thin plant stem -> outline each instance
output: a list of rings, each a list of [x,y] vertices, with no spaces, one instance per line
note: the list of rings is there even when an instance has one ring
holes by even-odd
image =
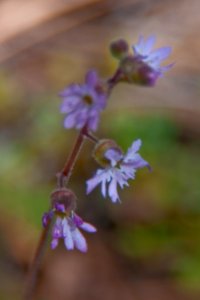
[[[24,297],[24,300],[29,300],[33,299],[34,294],[36,285],[37,285],[38,274],[43,256],[45,249],[48,237],[48,234],[50,230],[51,224],[51,220],[49,220],[48,224],[43,228],[35,254],[34,258],[29,271],[29,275],[28,277],[26,289]]]
[[[95,136],[92,134],[88,132],[87,132],[84,134],[86,138],[87,138],[91,141],[95,143],[98,143],[99,139]]]
[[[85,125],[80,132],[75,143],[70,155],[63,168],[61,172],[57,175],[58,179],[58,187],[62,187],[66,184],[68,183],[70,177],[74,166],[79,153],[83,144],[84,140],[85,132],[87,132],[87,126]]]
[[[107,80],[108,88],[108,92],[110,93],[115,85],[120,81],[122,77],[122,73],[120,69],[121,68],[118,68],[112,77]]]

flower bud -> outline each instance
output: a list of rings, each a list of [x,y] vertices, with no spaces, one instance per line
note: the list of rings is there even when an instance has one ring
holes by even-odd
[[[115,141],[108,139],[101,139],[96,145],[93,152],[93,157],[96,161],[97,163],[103,167],[105,167],[110,166],[111,162],[110,161],[105,155],[108,150],[112,150],[118,154],[118,156],[120,156],[122,155],[122,151],[118,145],[117,145]]]
[[[154,86],[157,80],[161,75],[160,72],[153,69],[149,66],[145,64],[142,65],[144,66],[140,66],[140,68],[138,70],[138,74],[136,78],[135,77],[135,82],[142,85],[149,86]],[[137,82],[136,80],[137,78]]]
[[[68,213],[75,210],[76,208],[76,203],[77,199],[74,193],[70,190],[66,188],[59,188],[52,192],[51,196],[51,200],[52,206],[55,210],[59,212]]]
[[[110,45],[110,49],[111,53],[115,58],[119,59],[123,58],[126,54],[127,56],[129,45],[128,47],[128,43],[123,39],[117,39],[119,40],[113,41]]]
[[[154,86],[156,81],[160,76],[160,72],[155,70],[150,66],[138,58],[136,58],[130,55],[121,60],[120,66],[120,70],[121,70],[124,76],[124,80],[130,83],[134,83],[146,86]]]

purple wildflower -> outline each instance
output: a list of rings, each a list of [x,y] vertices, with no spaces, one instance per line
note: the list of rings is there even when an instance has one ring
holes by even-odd
[[[82,252],[86,252],[87,250],[87,243],[84,237],[80,231],[79,228],[83,230],[91,233],[96,232],[96,228],[92,225],[83,221],[78,215],[74,214],[71,215],[73,216],[67,217],[63,217],[58,216],[52,230],[52,237],[51,248],[54,249],[57,247],[60,238],[62,238],[64,241],[65,246],[67,250],[72,250],[76,248]]]
[[[121,189],[125,186],[128,186],[128,179],[134,179],[135,177],[136,170],[143,167],[149,167],[149,164],[137,153],[141,146],[141,140],[139,139],[134,141],[131,146],[128,150],[124,156],[118,149],[111,148],[107,150],[104,154],[105,158],[109,161],[109,165],[103,169],[98,169],[96,173],[93,178],[89,179],[86,183],[87,183],[87,194],[91,192],[98,184],[101,184],[101,192],[104,198],[106,197],[107,193],[113,203],[121,200],[120,199],[117,190],[117,185],[119,185]]]
[[[170,64],[166,66],[160,66],[160,65],[164,59],[165,60],[171,53],[171,47],[163,47],[158,49],[152,50],[156,40],[155,36],[151,35],[153,36],[150,36],[145,40],[143,36],[140,36],[137,44],[133,45],[134,57],[145,64],[147,66],[153,71],[155,72],[155,80],[159,77],[163,75],[164,72],[169,70],[173,65],[174,64]]]
[[[47,226],[47,222],[53,217],[52,212],[56,217],[56,219],[52,229],[52,235],[51,248],[54,249],[56,248],[59,242],[59,239],[63,239],[65,246],[67,250],[72,250],[76,248],[82,252],[87,252],[87,243],[84,237],[79,229],[92,233],[96,232],[96,228],[92,225],[88,223],[83,221],[79,216],[72,211],[67,214],[66,209],[64,204],[57,203],[54,207],[49,213],[45,213],[43,217],[43,227]]]
[[[66,113],[67,115],[64,121],[64,128],[73,128],[79,129],[83,128],[83,126],[87,124],[89,130],[95,131],[98,125],[100,112],[105,108],[106,104],[107,95],[103,88],[102,83],[96,72],[92,70],[86,74],[85,83],[81,85],[77,84],[72,84],[59,94],[63,99],[61,106],[61,113]]]

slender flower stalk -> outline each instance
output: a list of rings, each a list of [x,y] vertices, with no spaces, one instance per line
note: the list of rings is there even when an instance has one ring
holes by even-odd
[[[108,93],[110,93],[115,85],[120,82],[123,77],[123,74],[121,70],[120,69],[119,67],[114,74],[110,79],[109,78],[107,82],[108,86]]]
[[[33,299],[35,291],[35,288],[37,284],[37,280],[38,274],[42,260],[45,250],[47,242],[49,232],[50,232],[51,223],[51,219],[49,219],[48,221],[47,219],[46,227],[43,228],[41,234],[38,244],[29,272],[27,280],[27,283],[24,296],[24,300],[29,300]]]
[[[58,182],[58,186],[61,187],[62,187],[67,184],[68,181],[70,177],[74,166],[84,141],[84,137],[86,136],[87,130],[87,126],[84,126],[80,132],[75,143],[71,153],[69,156],[69,157],[61,172],[57,175]]]

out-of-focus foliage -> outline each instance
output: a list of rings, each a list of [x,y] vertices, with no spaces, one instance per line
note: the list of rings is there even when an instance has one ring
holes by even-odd
[[[165,115],[154,115],[148,114],[144,115],[121,113],[111,122],[110,130],[111,135],[117,139],[125,148],[129,145],[134,137],[141,137],[143,141],[143,156],[148,158],[153,168],[153,173],[149,175],[147,179],[145,174],[145,182],[140,187],[141,174],[137,182],[139,194],[141,189],[145,189],[142,193],[145,198],[152,202],[161,213],[153,220],[149,221],[144,219],[140,222],[121,226],[119,230],[119,246],[126,255],[143,260],[147,259],[152,260],[159,257],[167,261],[167,267],[177,274],[179,278],[184,279],[184,284],[194,284],[197,288],[199,283],[200,245],[200,237],[198,233],[200,229],[200,191],[199,187],[200,167],[200,143],[194,140],[187,143],[181,142],[181,127]]]

